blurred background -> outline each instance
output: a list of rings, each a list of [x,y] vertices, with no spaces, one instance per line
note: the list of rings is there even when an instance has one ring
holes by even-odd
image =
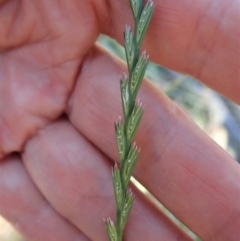
[[[146,76],[150,80],[159,88],[164,92],[183,109],[188,113],[201,129],[205,131],[208,135],[231,155],[234,159],[240,163],[240,108],[236,105],[188,76],[184,76],[156,65],[150,63],[147,70]],[[0,217],[0,241],[28,241],[20,236],[17,232],[7,221]],[[148,196],[151,201],[153,202],[175,222],[178,226],[189,234],[194,239],[192,240],[200,241],[200,239],[180,222],[167,210],[144,189],[136,180],[132,179],[132,180],[137,187]],[[104,36],[100,36],[99,43],[116,55],[125,61],[125,53],[123,47],[119,46],[116,42]]]

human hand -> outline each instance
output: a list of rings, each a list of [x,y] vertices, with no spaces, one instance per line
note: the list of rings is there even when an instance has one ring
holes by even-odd
[[[128,1],[103,1],[60,1],[20,1],[8,0],[0,2],[0,46],[1,50],[0,67],[0,157],[0,213],[17,227],[29,240],[36,241],[94,240],[99,241],[107,239],[102,218],[114,214],[114,200],[110,169],[113,161],[118,161],[113,128],[113,123],[121,112],[120,101],[119,81],[118,77],[125,66],[93,43],[100,33],[105,33],[121,42],[124,25],[132,21]],[[140,92],[140,98],[147,106],[137,137],[137,141],[142,150],[134,176],[161,202],[186,225],[204,240],[229,241],[238,239],[240,229],[239,184],[240,172],[239,165],[227,154],[207,137],[181,110],[150,83],[146,81]],[[188,1],[155,1],[156,9],[144,44],[152,60],[169,68],[192,75],[219,92],[239,103],[239,44],[238,11],[239,1],[202,1],[194,2],[194,6]],[[136,200],[127,226],[125,240],[190,240],[136,190]]]

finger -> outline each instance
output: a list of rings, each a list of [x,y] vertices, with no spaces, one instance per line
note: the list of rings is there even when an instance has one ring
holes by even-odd
[[[23,1],[17,1],[11,0],[3,1],[0,4],[0,50],[4,51],[12,49],[24,48],[27,46],[28,50],[37,49],[39,50],[38,57],[42,57],[44,53],[48,53],[48,55],[44,57],[44,62],[47,61],[58,63],[66,59],[71,59],[83,54],[87,51],[97,37],[99,28],[98,24],[102,22],[101,20],[97,19],[93,5],[90,1],[81,2],[72,0],[68,1],[61,0],[57,1],[53,0],[49,1],[31,1],[27,0]],[[104,8],[99,5],[98,9],[104,13]],[[103,0],[98,3],[105,7],[105,4],[102,4]],[[41,62],[42,58],[36,58]]]
[[[239,25],[240,17],[239,12],[240,2],[236,0],[225,1],[223,0],[218,1],[204,0],[194,2],[185,0],[184,1],[170,0],[165,1],[159,0],[154,0],[155,10],[146,38],[144,46],[150,55],[151,60],[170,69],[191,75],[200,80],[205,84],[238,103],[240,103],[240,86],[239,82],[240,74],[240,30]],[[106,28],[106,33],[115,38],[122,43],[123,41],[122,33],[126,24],[132,23],[132,15],[128,0],[117,0],[109,2],[110,27]]]
[[[107,240],[107,236],[104,225],[103,218],[111,217],[114,218],[115,214],[115,205],[109,160],[100,152],[75,129],[66,120],[53,124],[44,129],[35,137],[27,143],[23,157],[24,162],[33,179],[41,191],[57,211],[63,216],[86,233],[91,240],[96,241],[103,241]],[[141,241],[152,240],[191,240],[181,232],[162,214],[152,207],[134,190],[136,196],[134,205],[127,226],[126,235],[123,240],[137,240]],[[51,187],[55,187],[54,191]]]
[[[203,133],[177,106],[150,83],[145,81],[140,91],[140,99],[146,106],[145,111],[140,129],[136,139],[138,144],[142,149],[139,161],[137,165],[135,175],[139,181],[151,191],[155,197],[159,200],[187,226],[205,240],[213,239],[218,241],[235,240],[239,234],[240,218],[240,209],[239,202],[240,188],[239,184],[240,172],[239,165],[226,153]],[[102,51],[96,49],[86,60],[83,70],[76,85],[68,111],[70,120],[76,128],[109,157],[113,160],[118,160],[115,140],[113,123],[122,112],[120,107],[121,103],[120,92],[118,77],[122,70],[123,65]]]
[[[44,198],[33,183],[26,172],[23,165],[18,156],[11,156],[6,158],[0,162],[0,213],[10,222],[28,239],[34,241],[41,241],[45,240],[49,241],[53,241],[57,240],[62,241],[89,241],[89,239],[67,221],[60,216],[49,204]],[[54,187],[52,187],[53,191]]]

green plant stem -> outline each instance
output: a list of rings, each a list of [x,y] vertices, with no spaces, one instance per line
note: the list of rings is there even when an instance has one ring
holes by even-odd
[[[132,207],[134,199],[133,195],[130,189],[128,189],[128,185],[138,158],[139,153],[140,151],[136,144],[131,144],[134,138],[143,114],[143,108],[140,102],[136,103],[136,98],[146,70],[148,62],[148,57],[144,51],[140,56],[140,46],[150,21],[153,11],[153,2],[150,0],[143,7],[143,0],[129,0],[131,5],[135,23],[134,34],[132,34],[130,27],[126,25],[126,29],[124,33],[125,45],[125,49],[127,60],[129,76],[125,74],[121,80],[121,86],[122,105],[124,116],[124,120],[120,119],[115,125],[115,130],[120,160],[120,167],[116,164],[112,171],[113,182],[117,209],[116,214],[116,225],[109,217],[105,222],[106,227],[110,241],[122,241],[124,228]]]

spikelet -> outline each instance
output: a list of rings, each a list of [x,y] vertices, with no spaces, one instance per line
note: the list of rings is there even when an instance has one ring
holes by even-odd
[[[140,47],[152,16],[154,8],[152,0],[149,0],[144,7],[143,0],[129,0],[130,2],[135,24],[135,30],[133,35],[130,26],[127,25],[124,34],[125,51],[126,55],[128,70],[129,74],[124,74],[120,79],[120,86],[123,112],[124,118],[119,117],[119,119],[115,124],[115,132],[120,162],[120,167],[116,163],[112,171],[112,175],[116,205],[116,224],[109,218],[105,220],[105,224],[108,235],[110,241],[122,241],[123,231],[130,213],[134,200],[132,192],[128,187],[128,185],[138,158],[140,151],[135,142],[132,144],[136,133],[143,115],[144,109],[142,103],[138,100],[136,103],[136,98],[148,64],[148,56],[144,50],[140,55]]]

